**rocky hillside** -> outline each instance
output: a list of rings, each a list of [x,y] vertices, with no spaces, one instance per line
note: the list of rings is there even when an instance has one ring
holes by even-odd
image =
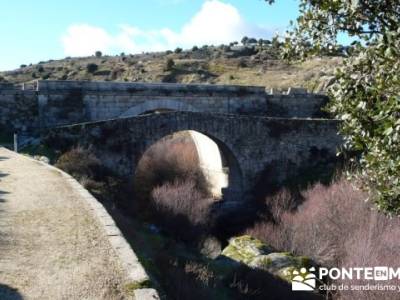
[[[315,92],[323,91],[332,79],[335,67],[341,64],[342,59],[338,57],[323,57],[303,62],[288,64],[278,58],[279,49],[269,45],[253,45],[249,46],[207,46],[183,51],[179,48],[173,51],[132,55],[102,56],[99,52],[97,56],[78,58],[67,58],[60,60],[52,60],[27,66],[23,64],[19,69],[0,73],[0,81],[16,83],[28,82],[39,79],[64,80],[125,81],[130,82],[165,82],[258,85],[279,89],[286,89],[291,86],[296,87],[303,87]]]

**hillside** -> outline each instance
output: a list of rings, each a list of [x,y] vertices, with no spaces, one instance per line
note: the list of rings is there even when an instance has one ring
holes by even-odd
[[[338,57],[323,57],[303,62],[288,64],[278,58],[279,49],[270,45],[258,46],[239,46],[231,47],[227,46],[194,48],[190,50],[180,51],[181,50],[153,53],[147,53],[135,55],[102,56],[98,57],[94,56],[81,58],[67,58],[60,60],[52,60],[27,66],[23,65],[18,69],[12,71],[0,72],[0,82],[21,83],[39,79],[64,80],[126,81],[131,82],[164,82],[257,85],[280,89],[286,89],[291,86],[298,87],[303,87],[315,92],[323,91],[329,83],[333,75],[335,67],[341,64],[342,59]]]

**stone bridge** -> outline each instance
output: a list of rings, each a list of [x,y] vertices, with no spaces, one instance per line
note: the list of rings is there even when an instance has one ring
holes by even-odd
[[[9,84],[0,84],[0,124],[18,131],[29,129],[46,128],[89,121],[95,121],[123,117],[135,116],[156,111],[183,111],[254,115],[291,118],[323,117],[320,108],[328,101],[325,95],[310,94],[300,89],[291,89],[286,93],[267,92],[265,87],[216,85],[129,83],[74,81],[46,81],[37,81],[31,85],[16,86]]]
[[[341,143],[341,139],[337,134],[338,121],[319,119],[288,119],[252,116],[191,112],[167,112],[169,113],[154,114],[72,125],[51,129],[46,142],[61,147],[69,147],[80,144],[85,147],[90,147],[103,162],[111,169],[125,178],[132,180],[139,161],[148,148],[163,137],[180,131],[189,130],[200,133],[210,138],[218,147],[228,170],[228,184],[222,191],[227,206],[235,206],[240,204],[251,196],[252,189],[267,169],[269,176],[266,184],[278,184],[286,180],[290,176],[296,176],[305,168],[321,163],[325,164],[332,161],[335,156],[337,148]],[[212,159],[212,152],[208,159]]]
[[[23,131],[49,133],[47,140],[52,147],[63,146],[64,150],[79,144],[91,147],[110,169],[132,181],[139,161],[149,147],[162,138],[176,132],[189,130],[194,141],[202,167],[212,186],[214,193],[233,203],[250,197],[252,189],[263,177],[263,184],[278,184],[294,176],[306,177],[304,170],[315,165],[330,163],[335,156],[337,148],[342,142],[337,133],[337,121],[324,119],[321,108],[327,100],[327,96],[310,94],[300,89],[291,89],[286,93],[267,92],[265,87],[239,86],[164,84],[100,82],[67,81],[39,81],[31,85],[16,86],[8,84],[0,84],[0,132],[4,127],[11,131]]]

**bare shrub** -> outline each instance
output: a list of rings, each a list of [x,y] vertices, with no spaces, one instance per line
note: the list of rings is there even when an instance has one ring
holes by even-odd
[[[97,190],[101,190],[104,188],[104,184],[105,183],[96,181],[87,176],[83,176],[79,179],[79,183],[86,189],[92,191]]]
[[[285,188],[284,188],[272,196],[267,196],[265,200],[265,203],[267,208],[271,215],[273,221],[279,221],[284,213],[285,213],[292,210],[297,206],[297,202],[292,192]]]
[[[191,299],[195,300],[212,299],[219,299],[218,295],[218,289],[216,285],[215,275],[213,271],[207,266],[203,264],[191,261],[185,261],[181,262],[176,259],[173,259],[164,253],[161,253],[155,257],[155,262],[163,275],[164,273],[164,288],[171,299]]]
[[[156,215],[156,219],[158,223],[176,236],[186,241],[194,242],[201,238],[208,230],[208,228],[212,227],[210,213],[211,205],[214,199],[205,198],[203,194],[197,189],[196,184],[192,181],[188,181],[180,182],[178,181],[174,183],[167,183],[153,190],[151,200],[151,205]]]
[[[275,207],[276,212],[271,214],[277,217],[275,223],[268,220],[262,221],[246,232],[265,241],[277,249],[287,251],[291,251],[299,255],[307,255],[322,265],[333,267],[362,267],[385,266],[397,267],[400,250],[400,218],[390,218],[372,209],[372,205],[365,201],[369,196],[358,189],[348,180],[341,178],[329,186],[318,184],[302,193],[306,201],[293,212],[283,211]],[[334,297],[338,299],[377,299],[377,297],[384,299],[397,299],[397,296],[389,292],[375,291],[344,291]]]
[[[76,147],[60,156],[55,165],[59,168],[63,170],[79,180],[82,178],[91,178],[91,179],[100,177],[103,173],[103,168],[101,163],[97,157],[89,150],[82,147]]]
[[[177,136],[167,137],[150,147],[140,161],[136,171],[135,186],[136,191],[141,200],[147,201],[153,189],[166,183],[173,183],[176,181],[185,181],[187,180],[195,182],[197,188],[204,194],[208,194],[208,187],[205,179],[199,167],[198,155],[194,144],[186,135],[179,135]]]

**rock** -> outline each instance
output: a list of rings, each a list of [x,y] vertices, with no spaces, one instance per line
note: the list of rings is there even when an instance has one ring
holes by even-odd
[[[228,270],[234,268],[236,268],[242,264],[255,269],[261,269],[281,278],[290,281],[291,278],[289,274],[292,274],[294,270],[298,270],[302,268],[308,268],[314,265],[314,264],[310,258],[301,256],[294,256],[293,254],[286,252],[273,252],[272,248],[259,240],[247,235],[233,238],[229,239],[229,244],[222,252],[217,261],[220,265]]]
[[[48,164],[50,163],[50,159],[49,158],[45,156],[36,155],[32,157],[34,158],[34,159],[45,163]]]
[[[251,262],[255,257],[268,254],[272,252],[272,248],[263,243],[259,240],[252,237],[248,235],[232,238],[229,241],[229,245],[222,251],[222,255],[227,257],[235,261],[240,262],[247,264]]]
[[[287,253],[271,253],[267,255],[260,255],[254,258],[249,264],[250,267],[257,268],[265,270],[272,272],[275,272],[283,268],[289,267],[292,266],[297,266],[297,262],[295,258],[291,254]]]
[[[294,269],[298,270],[302,268],[308,268],[313,264],[311,259],[302,256],[298,257],[294,256],[290,253],[286,252],[279,252],[275,253],[271,253],[267,255],[261,255],[254,258],[248,265],[253,268],[261,269],[269,272],[283,279],[288,280],[290,279],[289,273],[290,275]]]
[[[222,251],[222,249],[220,241],[214,237],[207,237],[201,244],[201,248],[200,252],[207,257],[213,259],[217,258],[221,253]]]
[[[159,300],[160,298],[156,290],[154,289],[147,288],[145,289],[138,289],[134,291],[134,299],[141,300]]]

